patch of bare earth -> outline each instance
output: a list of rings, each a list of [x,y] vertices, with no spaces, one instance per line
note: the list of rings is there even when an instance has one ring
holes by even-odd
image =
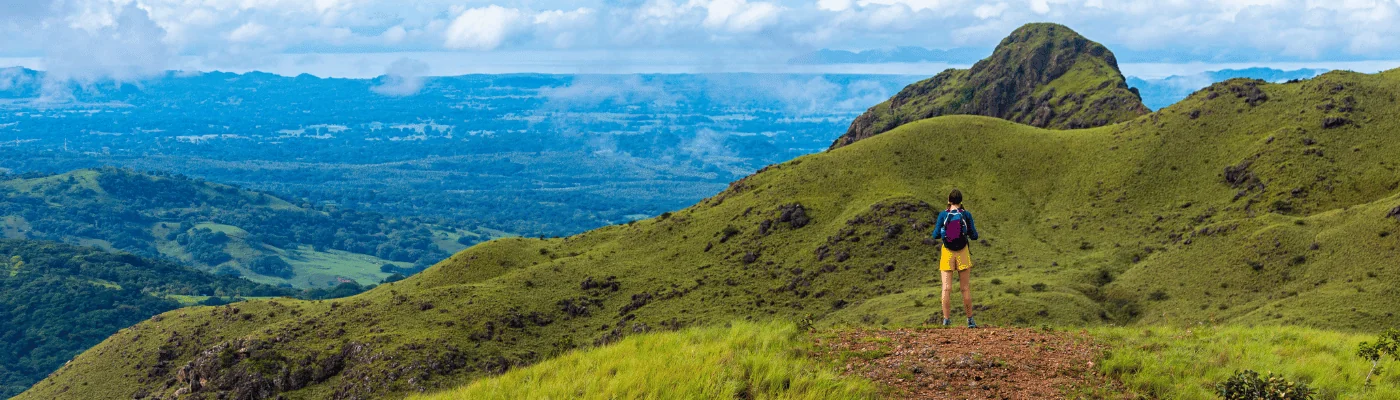
[[[1069,397],[1070,393],[1110,382],[1096,372],[1093,363],[1103,348],[1084,334],[1013,328],[955,329],[918,328],[893,330],[845,331],[817,338],[817,357],[841,360],[845,374],[862,376],[890,387],[895,397],[926,399],[1048,399]]]

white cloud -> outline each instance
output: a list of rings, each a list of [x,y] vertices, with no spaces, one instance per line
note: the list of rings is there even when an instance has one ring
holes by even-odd
[[[16,67],[10,67],[6,68],[0,68],[0,92],[9,91],[18,88],[26,86],[32,83],[32,79],[29,75],[25,73],[23,69]]]
[[[991,46],[1022,23],[1044,21],[1063,23],[1123,54],[1163,54],[1190,59],[1334,59],[1393,58],[1400,50],[1400,5],[1400,0],[1226,0],[1210,2],[1178,0],[1105,1],[1101,0],[539,0],[506,2],[498,0],[414,0],[0,0],[0,57],[58,57],[67,51],[48,47],[73,40],[87,42],[69,47],[98,49],[128,45],[166,55],[153,60],[168,60],[172,55],[196,56],[202,64],[255,63],[277,53],[384,51],[425,52],[448,50],[498,51],[572,49],[602,53],[651,49],[681,50],[710,55],[734,49],[797,53],[823,48],[860,49],[918,46],[937,48]],[[139,39],[119,30],[120,10],[137,10],[151,24]],[[131,71],[135,60],[114,60],[80,64],[127,64],[114,69]]]
[[[853,4],[853,0],[818,0],[817,7],[819,10],[834,11],[843,11],[851,8]]]
[[[962,2],[954,0],[862,0],[858,3],[864,7],[873,6],[892,6],[894,5],[903,6],[915,11],[932,10],[954,10]]]
[[[234,43],[245,42],[261,41],[267,32],[267,27],[255,22],[248,22],[231,31],[228,35],[229,41]]]
[[[987,19],[1001,16],[1004,11],[1009,7],[1006,3],[999,2],[994,4],[986,4],[976,7],[973,11],[973,15],[980,19]]]
[[[590,8],[580,8],[571,11],[559,10],[551,10],[538,13],[533,17],[533,21],[536,26],[536,36],[551,40],[553,48],[569,48],[574,46],[580,35],[586,32],[590,32],[596,23],[596,11]]]
[[[397,44],[402,42],[407,35],[406,29],[400,25],[396,25],[386,30],[380,35],[386,44]]]
[[[505,8],[495,5],[485,7],[468,9],[462,12],[447,29],[445,47],[452,49],[481,50],[493,50],[500,46],[513,35],[522,30],[521,24],[524,20],[524,14],[519,9],[511,8]]]
[[[587,26],[591,21],[596,11],[589,8],[579,8],[571,11],[557,10],[553,10],[541,12],[535,15],[533,19],[535,24],[544,26],[553,29],[558,29],[577,28]]]
[[[1029,0],[1029,4],[1031,11],[1037,14],[1047,14],[1050,10],[1049,3],[1045,0]]]
[[[132,82],[163,73],[169,64],[173,55],[171,49],[163,41],[165,33],[149,16],[147,12],[132,4],[120,6],[106,3],[105,7],[84,7],[69,15],[70,25],[51,29],[44,40],[57,44],[43,48],[43,64],[48,73],[45,78],[43,101],[65,101],[70,98],[71,83],[89,84],[102,80],[113,80],[119,82]]]
[[[415,59],[403,58],[396,61],[387,67],[384,76],[380,77],[380,83],[370,89],[374,92],[386,96],[401,97],[415,95],[421,91],[424,85],[424,77],[429,71],[429,66],[425,63]]]
[[[713,0],[706,6],[707,14],[703,22],[704,26],[709,29],[730,32],[755,32],[761,30],[776,21],[783,7],[767,2],[758,2],[750,3],[746,0]]]

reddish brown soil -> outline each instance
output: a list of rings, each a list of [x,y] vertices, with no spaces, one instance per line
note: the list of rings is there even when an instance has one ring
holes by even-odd
[[[1109,382],[1094,371],[1093,361],[1102,348],[1085,335],[1029,329],[994,328],[990,329],[939,329],[926,328],[874,331],[848,331],[818,338],[816,349],[818,357],[842,361],[845,374],[859,375],[891,387],[894,397],[926,399],[1051,399],[1068,397],[1071,393],[1105,384]]]

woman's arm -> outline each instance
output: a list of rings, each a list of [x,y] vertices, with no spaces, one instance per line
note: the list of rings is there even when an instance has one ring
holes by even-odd
[[[944,219],[947,213],[948,212],[944,211],[940,212],[936,218],[935,226],[931,236],[935,239],[942,239],[942,235],[943,229]]]
[[[965,210],[963,210],[964,216],[967,221],[968,228],[969,232],[969,239],[974,240],[978,240],[979,234],[974,221],[971,213]]]

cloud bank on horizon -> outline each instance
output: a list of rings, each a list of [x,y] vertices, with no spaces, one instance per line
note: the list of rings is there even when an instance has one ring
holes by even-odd
[[[0,4],[0,57],[38,57],[47,69],[77,80],[104,77],[125,79],[168,69],[176,57],[199,59],[200,65],[234,69],[255,69],[287,54],[427,52],[487,54],[524,51],[545,58],[572,53],[606,54],[655,50],[690,54],[713,63],[729,62],[726,51],[741,50],[777,53],[783,59],[819,49],[857,50],[914,46],[938,49],[991,47],[1012,30],[1027,22],[1046,21],[1062,23],[1109,46],[1126,61],[1151,62],[1329,61],[1390,59],[1400,48],[1400,0],[1233,0],[1211,1],[1155,0],[1015,0],[993,1],[939,0],[630,0],[536,1],[467,0],[8,0]],[[399,84],[414,85],[415,66]]]

